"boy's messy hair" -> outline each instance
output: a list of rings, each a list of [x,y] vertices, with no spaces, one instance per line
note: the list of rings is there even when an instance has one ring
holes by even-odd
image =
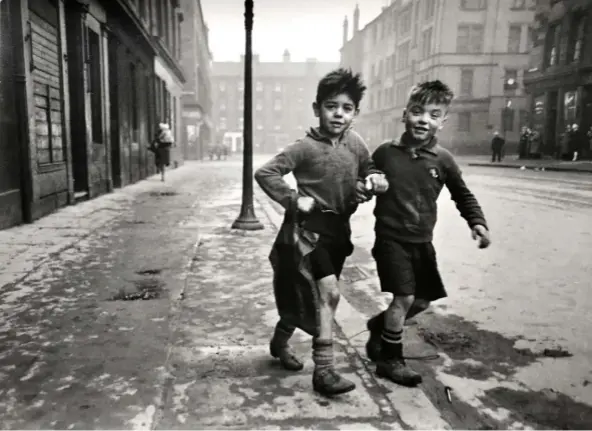
[[[360,74],[355,74],[349,69],[339,68],[327,74],[320,80],[317,88],[316,103],[320,105],[325,100],[335,95],[345,93],[351,98],[357,109],[367,88],[363,82]]]
[[[428,81],[417,84],[410,90],[407,105],[412,104],[410,103],[423,105],[431,103],[440,104],[448,106],[450,105],[454,97],[452,90],[445,84],[439,80],[432,81]]]

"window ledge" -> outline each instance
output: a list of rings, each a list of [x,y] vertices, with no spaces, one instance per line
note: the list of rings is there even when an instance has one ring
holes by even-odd
[[[54,163],[48,163],[38,164],[38,172],[42,174],[45,173],[50,173],[58,171],[65,169],[66,165],[65,162],[56,162]]]

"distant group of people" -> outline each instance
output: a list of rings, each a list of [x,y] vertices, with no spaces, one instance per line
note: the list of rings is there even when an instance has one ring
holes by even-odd
[[[558,148],[557,158],[569,158],[573,161],[576,161],[582,158],[588,158],[590,155],[590,150],[592,143],[592,125],[587,132],[581,129],[576,123],[571,125],[567,125],[565,130],[560,139],[560,144]]]
[[[561,134],[553,152],[556,159],[576,161],[585,158],[589,158],[591,154],[592,140],[592,125],[586,133],[577,124],[566,125],[565,131]],[[540,132],[531,129],[526,126],[522,128],[519,144],[519,159],[534,158],[540,158],[542,153],[542,138]],[[494,142],[496,138],[492,139],[492,160],[498,156],[494,149]]]

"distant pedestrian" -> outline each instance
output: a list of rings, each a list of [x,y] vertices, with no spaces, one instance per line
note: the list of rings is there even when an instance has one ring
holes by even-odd
[[[333,321],[340,296],[339,279],[346,259],[352,252],[350,218],[365,195],[364,179],[370,182],[375,193],[383,192],[387,186],[384,176],[371,170],[370,153],[362,138],[351,129],[352,120],[358,114],[360,102],[366,89],[359,76],[346,69],[338,69],[323,77],[318,84],[316,99],[313,105],[314,114],[319,118],[319,127],[310,129],[305,136],[287,147],[255,172],[255,179],[266,193],[285,208],[285,219],[273,245],[270,258],[274,272],[274,292],[280,318],[270,344],[271,355],[279,359],[282,366],[290,371],[303,369],[303,363],[295,356],[288,343],[296,327],[312,335],[313,359],[314,364],[313,387],[318,393],[331,396],[355,390],[355,384],[337,373],[334,366],[333,347]],[[283,178],[289,173],[293,174],[297,184],[297,192]]]
[[[568,124],[565,129],[565,130],[560,136],[560,144],[557,153],[557,159],[563,159],[565,154],[566,155],[570,154],[571,129],[571,125]]]
[[[499,132],[495,130],[491,145],[492,155],[492,162],[496,161],[501,162],[503,158],[503,155],[505,143],[505,139],[499,136]]]
[[[578,124],[574,123],[572,125],[570,137],[570,149],[572,157],[572,161],[576,161],[578,160],[582,150],[586,146],[587,142],[587,137],[585,133],[581,130],[579,128]]]
[[[172,133],[168,124],[164,123],[159,123],[158,128],[149,148],[155,155],[155,162],[157,173],[161,173],[161,181],[165,182],[165,170],[170,164],[170,150],[174,143],[174,139]]]
[[[542,154],[541,155],[542,145],[542,138],[540,132],[537,130],[533,130],[529,135],[528,143],[529,151],[529,156],[537,159],[541,158]]]
[[[370,319],[367,324],[370,336],[366,346],[368,357],[377,363],[376,373],[404,386],[414,386],[422,382],[422,376],[406,365],[403,352],[403,333],[405,321],[427,309],[431,302],[448,296],[437,266],[436,253],[432,243],[433,233],[437,218],[437,201],[443,187],[447,187],[461,214],[471,229],[473,238],[479,240],[479,248],[487,248],[490,243],[489,233],[483,212],[477,200],[464,181],[460,169],[451,153],[439,144],[436,134],[442,127],[447,118],[453,94],[449,87],[440,81],[430,81],[417,85],[412,89],[403,116],[405,131],[400,139],[388,141],[380,145],[372,155],[375,167],[386,175],[390,187],[385,193],[377,196],[374,213],[376,218],[375,228],[376,238],[372,253],[375,260],[382,291],[392,293],[394,298],[386,310]]]
[[[524,126],[521,131],[521,133],[519,143],[519,159],[524,159],[528,157],[528,143],[529,139],[530,131],[528,127]]]
[[[589,158],[587,159],[591,158],[592,142],[592,127],[591,125],[587,133],[587,145],[585,151],[584,157]]]

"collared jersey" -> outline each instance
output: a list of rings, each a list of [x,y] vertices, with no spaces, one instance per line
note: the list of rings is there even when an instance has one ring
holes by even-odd
[[[402,242],[413,243],[432,242],[433,232],[437,218],[437,200],[444,185],[448,188],[462,217],[468,222],[469,226],[480,225],[487,227],[483,212],[475,197],[468,188],[463,179],[462,174],[451,153],[438,144],[435,136],[428,145],[413,150],[402,143],[405,136],[398,140],[387,141],[379,146],[372,155],[375,167],[385,174],[389,184],[389,188],[386,193],[377,196],[374,214],[376,218],[375,229],[377,236]]]
[[[365,178],[371,171],[371,159],[369,150],[362,138],[352,129],[345,131],[335,145],[316,128],[311,128],[305,137],[288,146],[255,172],[255,178],[260,187],[273,199],[288,209],[300,195],[313,198],[319,209],[333,212],[337,214],[347,216],[351,215],[357,206],[355,198],[356,184],[359,178]],[[297,183],[298,193],[291,189],[283,177],[292,171]]]

